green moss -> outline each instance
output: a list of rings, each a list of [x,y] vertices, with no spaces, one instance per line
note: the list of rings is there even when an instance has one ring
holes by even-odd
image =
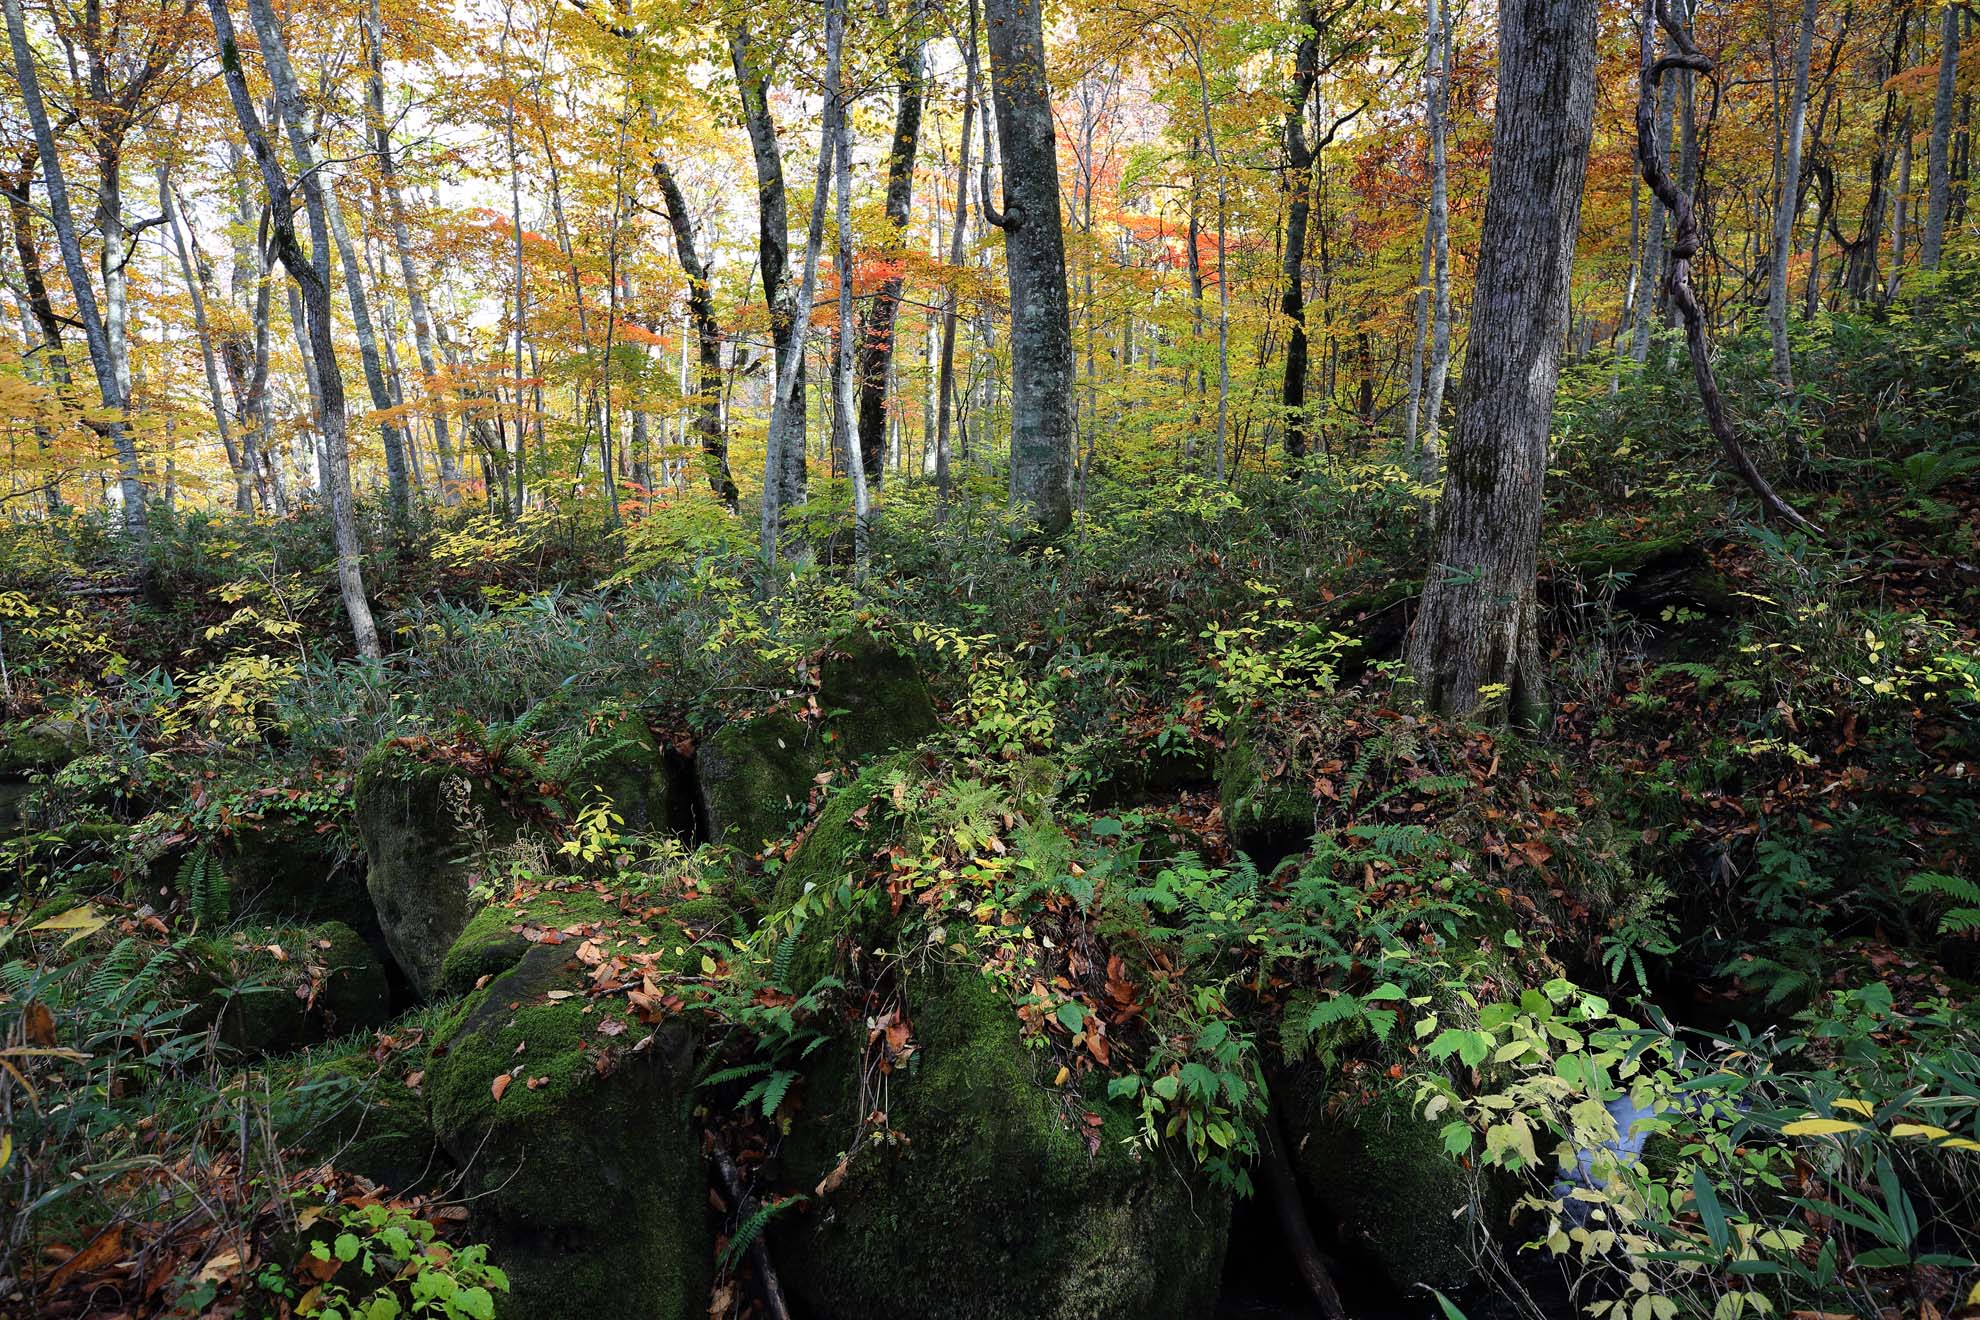
[[[377,923],[360,867],[354,865],[336,831],[319,831],[315,821],[273,814],[260,821],[244,822],[221,842],[218,852],[230,882],[234,911],[269,921],[305,922],[335,920],[364,931]]]
[[[384,743],[367,755],[359,767],[354,790],[356,816],[368,859],[366,884],[380,929],[393,957],[422,996],[437,990],[443,959],[479,905],[470,892],[484,851],[510,843],[524,827],[495,792],[446,765],[426,762],[395,743]],[[463,786],[447,789],[450,780]]]
[[[568,946],[537,945],[439,1025],[427,1069],[426,1086],[437,1139],[464,1170],[479,1235],[510,1274],[514,1290],[506,1314],[536,1318],[618,1316],[679,1320],[705,1314],[712,1247],[697,1127],[689,1114],[692,1038],[684,1020],[674,1019],[650,1034],[609,1001],[591,1006],[583,993],[551,1000],[551,992],[580,991],[585,982]],[[596,1029],[608,1016],[628,1024],[617,1037]],[[494,1080],[514,1070],[514,1078],[497,1099]]]
[[[907,981],[907,1004],[918,1047],[910,1067],[889,1079],[888,1122],[907,1137],[905,1144],[870,1146],[854,1158],[845,1181],[820,1207],[785,1221],[778,1253],[788,1286],[819,1314],[870,1317],[970,1316],[986,1320],[1211,1315],[1228,1231],[1228,1202],[1186,1183],[1167,1160],[1131,1146],[1132,1116],[1098,1098],[1067,1106],[1060,1091],[1040,1086],[1010,1003],[973,971],[918,974]],[[863,1112],[854,1045],[847,1041],[812,1071],[804,1114],[785,1149],[794,1184],[810,1187],[834,1166]],[[1098,1130],[1084,1123],[1086,1111],[1103,1118]]]
[[[1474,1278],[1472,1235],[1486,1233],[1493,1215],[1478,1211],[1471,1174],[1445,1153],[1437,1124],[1421,1119],[1403,1093],[1386,1092],[1370,1103],[1352,1105],[1335,1113],[1324,1096],[1304,1105],[1293,1103],[1287,1116],[1295,1167],[1303,1189],[1351,1244],[1365,1251],[1401,1290],[1421,1283],[1449,1291],[1461,1288]]]
[[[36,772],[52,772],[66,766],[88,750],[88,733],[80,723],[65,719],[45,719],[31,725],[7,727],[0,739],[0,778],[20,778]]]
[[[588,737],[579,752],[580,767],[569,786],[574,801],[587,802],[594,787],[608,797],[630,833],[657,833],[677,828],[691,817],[668,772],[666,753],[642,718],[635,712],[615,721]]]
[[[425,1099],[407,1084],[409,1069],[416,1071],[424,1060],[395,1054],[382,1062],[372,1057],[367,1035],[278,1071],[273,1077],[271,1119],[281,1145],[296,1148],[312,1159],[370,1179],[403,1195],[433,1187],[449,1167],[434,1138]]]
[[[1252,858],[1262,872],[1269,872],[1282,858],[1307,846],[1314,832],[1314,800],[1306,785],[1268,766],[1262,752],[1263,737],[1255,716],[1247,715],[1238,721],[1219,765],[1219,792],[1225,827],[1234,845]]]
[[[274,1054],[342,1034],[382,1025],[390,1016],[390,992],[385,968],[365,940],[345,924],[332,922],[305,928],[260,928],[241,931],[230,941],[207,941],[200,957],[206,989],[191,996],[206,1005],[198,1016],[219,1021],[222,1041],[251,1057]]]
[[[833,751],[857,761],[913,744],[934,731],[939,723],[927,687],[913,657],[864,628],[842,635],[829,646],[821,666],[819,702],[830,715],[829,727]]]
[[[482,977],[498,974],[514,966],[532,945],[520,930],[529,924],[557,930],[572,924],[603,921],[618,915],[618,906],[589,889],[543,891],[517,901],[490,904],[477,910],[445,955],[436,984],[439,994],[456,995],[471,992]]]
[[[818,767],[818,756],[805,726],[788,714],[779,712],[723,725],[700,746],[696,771],[709,840],[753,854],[768,840],[783,837],[806,802]]]
[[[790,908],[810,890],[824,891],[825,896],[800,927],[800,943],[791,963],[789,988],[802,992],[835,969],[847,941],[871,943],[888,937],[882,915],[876,907],[846,901],[843,882],[865,876],[872,853],[898,838],[897,822],[885,793],[890,780],[905,769],[905,755],[869,766],[862,774],[832,793],[809,826],[799,847],[778,875],[772,906],[781,910]]]

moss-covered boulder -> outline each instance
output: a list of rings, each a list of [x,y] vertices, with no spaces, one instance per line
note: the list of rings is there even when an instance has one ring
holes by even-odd
[[[1214,1309],[1228,1230],[1229,1200],[1187,1183],[1171,1161],[1132,1144],[1133,1119],[1118,1105],[1044,1085],[1009,999],[971,970],[916,974],[907,981],[906,1000],[916,1051],[889,1080],[887,1120],[906,1140],[870,1144],[853,1157],[839,1186],[816,1206],[783,1218],[777,1255],[787,1286],[819,1316],[911,1320],[930,1315],[995,1320],[1106,1320],[1148,1317],[1209,1317]],[[784,1151],[794,1184],[810,1189],[834,1170],[863,1117],[857,1050],[848,1042],[813,1069],[803,1115]]]
[[[274,1054],[383,1024],[390,1018],[390,992],[386,969],[366,941],[347,925],[333,922],[305,928],[251,928],[208,946],[207,976],[211,988],[201,997],[203,1015],[218,1020],[221,1040],[240,1052],[256,1056]]]
[[[698,1127],[690,1115],[692,1034],[681,1017],[650,1028],[629,1017],[624,1000],[587,998],[583,969],[570,945],[536,944],[514,966],[472,996],[437,1029],[424,1084],[441,1147],[463,1168],[475,1215],[474,1232],[509,1273],[514,1291],[502,1314],[534,1320],[599,1316],[676,1320],[706,1315],[712,1241]]]
[[[819,767],[819,752],[806,726],[788,714],[779,712],[724,724],[701,744],[697,758],[697,781],[708,840],[754,855],[767,841],[785,836],[805,804]]]
[[[1347,1249],[1364,1253],[1402,1291],[1423,1283],[1449,1292],[1459,1292],[1475,1278],[1476,1244],[1482,1244],[1508,1203],[1492,1184],[1482,1182],[1445,1153],[1438,1125],[1421,1117],[1404,1093],[1392,1091],[1364,1100],[1307,1092],[1308,1099],[1290,1098],[1286,1118],[1295,1171],[1307,1197]]]
[[[70,719],[48,718],[31,723],[0,726],[0,779],[19,779],[35,773],[50,773],[66,766],[86,752],[89,746],[87,731],[81,723]]]
[[[684,761],[657,740],[643,717],[634,712],[604,722],[586,736],[577,752],[578,766],[568,787],[572,800],[582,804],[599,792],[609,799],[628,832],[690,834],[693,828],[693,801]]]
[[[1269,736],[1254,714],[1236,722],[1218,767],[1218,787],[1224,825],[1233,845],[1248,855],[1262,873],[1268,873],[1286,857],[1307,847],[1314,833],[1314,795],[1295,766],[1280,763],[1272,751]]]
[[[422,1081],[424,1054],[390,1053],[383,1060],[372,1057],[368,1036],[361,1043],[301,1060],[275,1074],[270,1114],[279,1143],[345,1172],[357,1174],[403,1195],[435,1186],[451,1167],[435,1141],[425,1099],[412,1085]]]
[[[533,945],[548,935],[557,940],[619,915],[618,904],[587,887],[539,891],[512,901],[492,903],[476,911],[444,957],[437,984],[438,994],[463,995],[476,988],[483,977],[498,975],[516,965]]]
[[[934,731],[939,722],[919,666],[908,653],[866,629],[857,629],[838,638],[827,648],[820,665],[818,700],[828,715],[827,731],[833,751],[855,761],[911,745]]]
[[[425,759],[415,750],[395,741],[376,747],[360,764],[354,787],[355,811],[367,858],[366,885],[380,931],[394,959],[421,996],[436,990],[443,960],[479,905],[473,891],[493,851],[512,842],[525,826],[498,792],[452,765]]]
[[[339,830],[329,822],[297,816],[271,814],[257,820],[242,821],[217,841],[217,852],[229,883],[234,912],[270,922],[339,921],[362,931],[375,927],[376,917],[365,884],[364,869]]]

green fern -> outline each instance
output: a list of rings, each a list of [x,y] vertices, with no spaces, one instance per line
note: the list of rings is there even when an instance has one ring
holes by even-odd
[[[807,1197],[800,1195],[773,1202],[759,1202],[741,1222],[732,1236],[723,1254],[720,1268],[725,1272],[732,1271],[735,1265],[756,1241],[772,1219],[781,1213],[806,1201]]]
[[[1951,905],[1940,917],[1938,932],[1943,935],[1966,935],[1980,932],[1980,882],[1940,872],[1925,872],[1915,876],[1905,885],[1905,892],[1945,902]]]
[[[177,890],[186,900],[190,914],[198,924],[209,927],[223,925],[230,915],[230,885],[224,872],[209,845],[202,845],[187,857],[180,867],[177,879]]]

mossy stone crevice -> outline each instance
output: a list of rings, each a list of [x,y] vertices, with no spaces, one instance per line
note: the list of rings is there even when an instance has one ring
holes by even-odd
[[[460,1167],[476,1218],[475,1231],[510,1275],[514,1291],[503,1313],[543,1320],[602,1316],[679,1320],[705,1315],[713,1245],[698,1129],[690,1114],[693,1032],[679,1017],[651,1031],[626,1018],[623,1004],[588,1000],[572,946],[536,944],[516,964],[466,1000],[436,1031],[425,1082],[437,1140]],[[597,1029],[608,1018],[626,1026],[616,1037]],[[495,1079],[514,1073],[497,1097]]]
[[[1009,1000],[971,969],[916,973],[904,990],[918,1048],[909,1066],[890,1078],[889,1123],[909,1139],[899,1146],[875,1145],[854,1156],[843,1184],[818,1206],[782,1219],[777,1253],[787,1286],[820,1316],[892,1319],[936,1315],[992,1320],[1124,1320],[1130,1317],[1208,1317],[1214,1309],[1228,1227],[1229,1201],[1193,1185],[1162,1155],[1132,1146],[1133,1119],[1126,1111],[1095,1096],[1073,1097],[1042,1084]],[[834,1167],[862,1118],[857,1043],[846,1039],[812,1069],[805,1110],[784,1151],[794,1184],[809,1188]]]
[[[727,723],[705,739],[699,748],[696,769],[703,821],[709,840],[753,855],[769,840],[784,837],[805,805],[822,759],[808,727],[788,713],[775,712]]]
[[[307,927],[244,930],[230,940],[208,944],[200,977],[209,987],[195,999],[203,1005],[198,1017],[218,1022],[221,1041],[251,1058],[277,1054],[337,1036],[384,1025],[391,1017],[390,985],[385,967],[365,939],[344,923],[333,922]]]
[[[1320,1213],[1315,1217],[1335,1229],[1345,1248],[1363,1253],[1404,1293],[1420,1284],[1458,1293],[1477,1277],[1476,1252],[1489,1236],[1489,1225],[1500,1220],[1510,1201],[1498,1185],[1463,1168],[1444,1149],[1438,1124],[1422,1118],[1402,1092],[1383,1092],[1371,1100],[1342,1100],[1316,1088],[1295,1088],[1302,1094],[1288,1098],[1286,1120],[1294,1167],[1302,1190]]]
[[[1269,874],[1282,860],[1310,845],[1315,829],[1315,797],[1305,783],[1269,762],[1267,741],[1256,716],[1247,714],[1236,722],[1218,767],[1219,795],[1225,828],[1234,846],[1249,856],[1261,874]]]
[[[472,894],[481,852],[510,844],[525,829],[524,823],[496,792],[446,763],[429,762],[396,743],[385,743],[368,754],[359,767],[354,790],[355,811],[368,862],[366,884],[380,930],[393,957],[419,994],[430,997],[438,988],[443,959],[481,903]]]
[[[833,752],[851,760],[861,760],[919,742],[938,727],[937,713],[915,658],[891,642],[862,627],[841,635],[827,647],[820,666],[819,702],[828,714],[828,728]]]

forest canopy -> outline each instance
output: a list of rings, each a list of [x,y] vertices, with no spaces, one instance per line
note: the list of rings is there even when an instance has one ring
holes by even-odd
[[[1970,207],[1976,11],[1968,0],[533,0],[0,0],[0,1315],[1088,1320],[1159,1316],[1980,1318],[1980,216]]]

